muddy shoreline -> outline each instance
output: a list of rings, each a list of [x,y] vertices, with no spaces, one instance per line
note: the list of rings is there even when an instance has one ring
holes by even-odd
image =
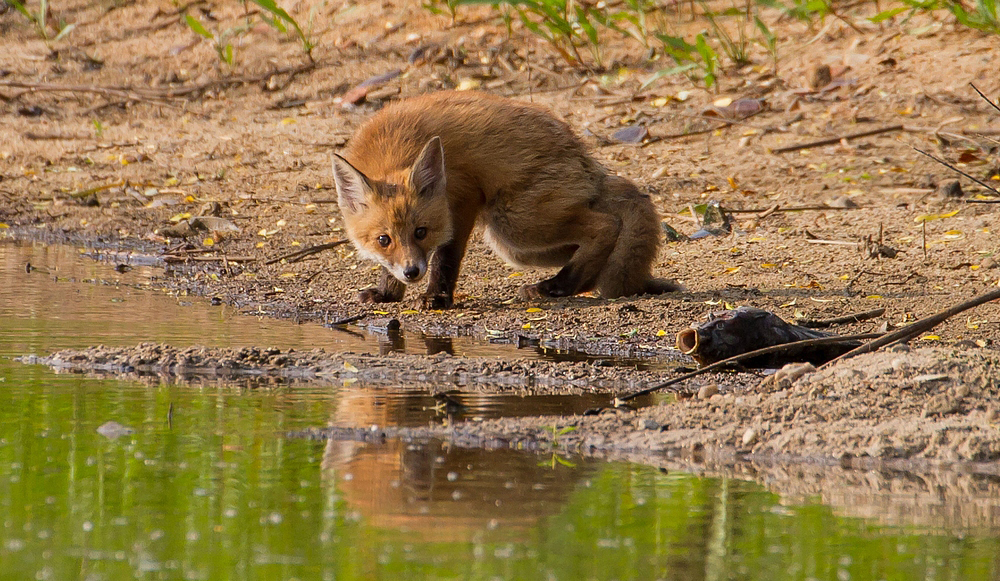
[[[608,394],[608,406],[593,409],[584,415],[505,418],[443,423],[422,429],[373,426],[365,437],[445,439],[463,447],[481,445],[567,451],[591,455],[669,457],[677,454],[786,462],[807,460],[842,464],[854,462],[992,463],[1000,458],[1000,355],[993,350],[896,346],[889,351],[864,355],[790,381],[752,380],[744,373],[736,386],[734,375],[715,374],[683,387],[669,399],[642,398],[637,409],[613,407],[612,397],[634,392],[663,379],[664,373],[578,363],[451,356],[443,353],[429,356],[390,354],[385,356],[247,348],[235,349],[181,348],[144,343],[134,347],[60,351],[48,357],[23,357],[23,363],[48,365],[61,372],[117,375],[126,378],[153,376],[172,382],[197,377],[222,380],[250,377],[324,383],[349,381],[373,389],[389,385],[432,393]],[[339,437],[357,433],[357,426],[334,426],[307,435],[314,437]],[[720,390],[716,380],[731,383]]]

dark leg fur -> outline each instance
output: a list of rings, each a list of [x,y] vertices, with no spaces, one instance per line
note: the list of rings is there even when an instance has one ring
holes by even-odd
[[[645,293],[654,294],[684,290],[682,286],[671,280],[653,278],[650,272],[658,252],[661,230],[660,219],[651,200],[626,179],[610,175],[605,182],[605,193],[594,209],[615,214],[621,218],[622,229],[595,285],[604,298],[614,298]]]
[[[465,243],[458,243],[453,240],[436,251],[432,260],[427,291],[422,298],[424,308],[435,309],[443,309],[450,308],[453,304],[453,297],[462,259],[465,251]]]
[[[383,267],[380,272],[380,279],[378,285],[374,288],[364,289],[359,294],[359,301],[363,303],[378,303],[397,302],[401,300],[407,286],[394,277],[388,270]]]
[[[594,288],[619,235],[622,220],[608,213],[590,211],[575,225],[577,232],[569,239],[579,246],[569,261],[554,277],[535,284],[525,286],[519,291],[522,298],[562,297],[571,296]]]
[[[461,262],[464,256],[468,241],[474,228],[475,222],[473,217],[469,223],[455,222],[452,240],[437,250],[431,260],[428,287],[422,298],[424,308],[431,309],[445,309],[453,307],[453,298],[457,280],[459,275]]]

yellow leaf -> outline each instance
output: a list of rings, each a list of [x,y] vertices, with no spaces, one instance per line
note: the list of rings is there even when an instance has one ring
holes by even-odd
[[[526,324],[522,325],[522,329],[523,329],[527,330],[532,328],[530,321],[529,323],[524,323]]]
[[[732,310],[736,309],[736,306],[734,304],[729,302],[725,302],[724,305],[726,310]]]
[[[183,201],[186,203],[193,203],[195,202],[195,198],[192,196],[191,195],[187,195],[184,199]]]
[[[770,269],[775,268],[778,266],[774,263],[763,263],[759,266],[764,269]]]
[[[212,238],[205,238],[201,243],[205,246],[212,246],[216,243],[215,242]]]
[[[344,369],[350,372],[356,373],[360,370],[356,367],[350,363],[345,361],[344,364]]]
[[[466,78],[461,80],[455,90],[460,91],[465,91],[477,89],[483,84],[479,80]]]
[[[528,313],[535,313],[540,312],[543,310],[541,308],[533,307],[526,309],[527,314]]]
[[[879,300],[883,298],[881,295],[869,295],[864,298],[871,300]]]
[[[411,309],[401,310],[400,314],[408,315],[419,314],[419,311]]]
[[[957,230],[949,230],[944,233],[944,239],[959,239],[964,237],[964,235],[961,231]]]
[[[845,274],[844,275],[840,275],[838,278],[841,280],[847,280],[851,277],[849,275]]]
[[[916,223],[926,222],[944,219],[952,217],[959,213],[961,209],[958,209],[951,212],[939,214],[926,214],[918,215],[915,219]]]
[[[656,336],[658,337],[662,337],[667,335],[667,333],[666,331],[661,329],[656,332]]]
[[[380,315],[388,315],[389,313],[385,311],[372,311],[373,314]]]
[[[731,189],[736,190],[738,189],[738,185],[735,178],[731,176],[726,178],[728,179],[727,180],[729,185]]]
[[[288,125],[293,124],[297,121],[293,118],[288,117],[281,119],[281,125]]]
[[[182,212],[184,213],[179,213],[171,217],[169,221],[173,223],[177,223],[183,220],[191,219],[191,214],[186,212]]]
[[[923,341],[938,341],[942,338],[941,337],[936,335],[928,335],[921,337],[922,342]]]
[[[742,267],[740,266],[736,266],[734,267],[727,267],[724,272],[729,274],[733,274],[738,272],[740,271]]]
[[[291,272],[285,272],[287,273],[283,273],[278,277],[281,278],[293,278],[297,276],[297,273]]]
[[[781,305],[780,304],[780,308],[785,308],[796,305],[796,299],[794,299]]]
[[[0,229],[10,228],[9,227],[9,225],[5,223],[0,222]]]
[[[656,107],[661,107],[665,106],[668,102],[669,101],[666,97],[661,97],[656,99],[652,100],[652,105]]]
[[[721,304],[721,300],[708,300],[704,303],[711,306],[715,306]]]
[[[512,278],[519,277],[523,276],[523,273],[519,272],[513,272],[508,275],[508,278]]]

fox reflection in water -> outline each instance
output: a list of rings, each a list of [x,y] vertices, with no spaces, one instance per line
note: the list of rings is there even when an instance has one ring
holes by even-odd
[[[327,440],[322,465],[324,483],[331,488],[330,493],[339,495],[351,511],[356,511],[368,524],[395,529],[401,528],[420,533],[426,540],[445,541],[468,540],[481,530],[501,527],[505,529],[522,530],[532,527],[541,519],[559,512],[567,502],[571,493],[596,471],[597,461],[573,459],[574,467],[548,462],[544,455],[505,449],[491,450],[451,448],[443,442],[410,444],[396,440],[379,445]]]

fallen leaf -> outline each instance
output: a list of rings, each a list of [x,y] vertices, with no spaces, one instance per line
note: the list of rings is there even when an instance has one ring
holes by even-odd
[[[645,126],[637,125],[631,125],[615,131],[611,136],[611,139],[620,143],[639,144],[643,142],[649,135],[648,131]]]
[[[927,222],[949,218],[954,216],[959,213],[962,209],[957,209],[951,212],[938,214],[926,214],[918,215],[915,219],[915,223]]]

